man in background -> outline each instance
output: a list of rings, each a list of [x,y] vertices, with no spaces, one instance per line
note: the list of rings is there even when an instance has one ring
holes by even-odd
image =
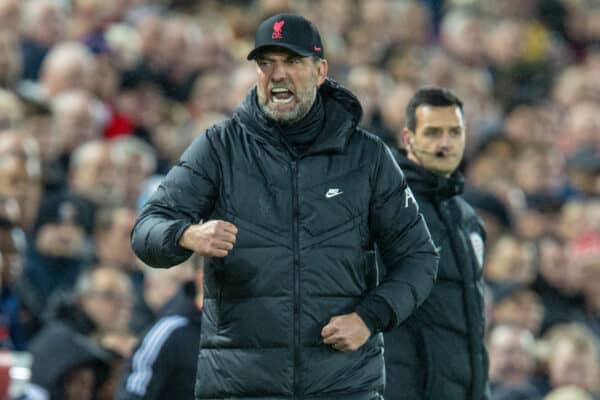
[[[385,400],[451,399],[456,400],[480,400],[486,398],[487,378],[487,356],[484,344],[484,310],[483,281],[484,231],[477,215],[461,196],[463,188],[463,178],[457,170],[464,154],[466,135],[462,102],[448,89],[434,87],[419,89],[409,102],[406,111],[406,126],[402,133],[402,142],[405,150],[398,154],[397,161],[406,175],[407,181],[425,218],[440,255],[437,280],[429,297],[411,317],[397,328],[385,335],[386,387]]]

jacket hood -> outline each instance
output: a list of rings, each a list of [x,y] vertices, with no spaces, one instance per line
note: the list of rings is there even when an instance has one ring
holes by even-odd
[[[464,179],[461,173],[458,171],[453,172],[450,177],[445,177],[435,174],[407,158],[406,154],[402,149],[394,151],[396,160],[404,173],[408,184],[412,190],[435,201],[442,201],[454,196],[462,194],[464,187]]]
[[[60,383],[62,378],[69,372],[79,367],[86,366],[92,367],[97,374],[98,384],[102,383],[108,376],[109,365],[114,358],[111,353],[103,349],[93,341],[90,337],[77,333],[63,323],[53,323],[42,331],[38,336],[34,338],[30,346],[30,351],[34,359],[32,370],[31,382],[43,387],[51,393],[57,395],[52,398],[59,398],[61,391]]]
[[[311,153],[333,150],[342,151],[354,130],[361,120],[363,111],[359,101],[350,91],[332,79],[327,78],[319,89],[319,94],[322,98],[325,109],[325,123],[323,129],[326,134],[321,134],[309,151]],[[233,115],[242,125],[247,127],[247,133],[252,135],[261,140],[276,146],[284,146],[280,131],[286,127],[266,117],[258,105],[255,85],[248,93],[244,100]]]

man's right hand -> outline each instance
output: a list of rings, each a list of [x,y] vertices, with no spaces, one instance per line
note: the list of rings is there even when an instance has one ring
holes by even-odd
[[[228,222],[221,220],[213,220],[200,224],[190,225],[184,232],[180,239],[179,244],[182,247],[195,252],[202,256],[213,257],[225,257],[232,250],[235,243],[238,230],[236,226]]]

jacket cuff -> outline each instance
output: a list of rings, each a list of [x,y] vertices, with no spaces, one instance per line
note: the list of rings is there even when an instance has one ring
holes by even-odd
[[[190,222],[185,221],[181,221],[176,228],[175,233],[175,242],[176,246],[186,251],[191,251],[189,250],[184,248],[179,245],[182,236],[186,229],[192,225]]]
[[[173,233],[169,237],[174,239],[174,246],[172,242],[165,246],[165,247],[170,249],[171,255],[180,260],[176,263],[178,264],[184,261],[192,255],[194,252],[179,245],[180,240],[185,230],[192,224],[186,221],[176,221],[171,227]]]
[[[358,305],[355,311],[363,320],[371,332],[371,335],[387,330],[391,325],[393,317],[393,311],[389,304],[382,298],[378,296],[370,296],[365,298],[362,303]]]

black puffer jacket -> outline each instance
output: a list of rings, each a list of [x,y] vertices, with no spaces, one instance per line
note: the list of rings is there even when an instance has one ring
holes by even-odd
[[[382,335],[373,335],[359,351],[343,353],[324,345],[319,332],[331,317],[384,303],[390,317],[387,328],[406,319],[427,296],[433,284],[437,266],[437,256],[425,224],[414,202],[407,200],[405,179],[382,141],[356,128],[362,112],[356,98],[332,81],[327,81],[320,89],[326,116],[323,131],[306,154],[297,157],[283,141],[280,133],[267,122],[253,100],[254,89],[231,119],[201,135],[184,154],[143,210],[132,234],[132,243],[137,254],[148,264],[163,267],[178,264],[189,256],[189,252],[176,245],[185,227],[200,220],[223,219],[236,225],[239,230],[235,247],[227,257],[208,259],[205,271],[205,299],[203,328],[195,397],[203,399],[241,398],[282,399],[373,399],[384,385]],[[370,258],[374,239],[378,242],[390,270],[376,289],[370,283],[372,264]]]
[[[430,229],[432,237],[440,252],[440,258],[437,281],[430,295],[413,316],[395,329],[385,334],[385,357],[387,377],[385,400],[423,400],[427,399],[478,400],[486,398],[487,374],[487,356],[483,341],[484,333],[484,312],[482,270],[484,243],[484,232],[480,221],[474,211],[462,198],[463,180],[458,172],[449,178],[440,177],[411,162],[402,154],[398,153],[397,159],[415,196]]]

